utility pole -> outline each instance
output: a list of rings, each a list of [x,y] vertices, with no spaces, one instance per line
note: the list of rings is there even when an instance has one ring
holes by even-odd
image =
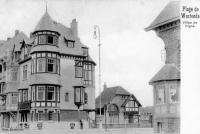
[[[98,37],[98,41],[99,53],[99,102],[100,116],[100,121],[99,128],[102,128],[102,124],[101,120],[102,122],[101,115],[101,42],[100,33],[100,29],[98,25],[95,25],[94,28],[94,38],[97,39]]]

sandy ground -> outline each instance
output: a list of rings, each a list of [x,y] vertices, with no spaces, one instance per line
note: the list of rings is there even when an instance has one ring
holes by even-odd
[[[0,131],[0,134],[153,134],[153,129],[151,128],[133,128],[129,129],[110,129],[106,131],[103,129],[99,130],[101,129],[94,129],[78,130],[58,130],[60,129],[54,130],[36,130],[32,131],[28,130],[20,131]]]

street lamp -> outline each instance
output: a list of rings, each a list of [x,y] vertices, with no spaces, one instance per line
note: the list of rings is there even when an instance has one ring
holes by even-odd
[[[74,86],[74,104],[77,106],[78,110],[78,118],[80,121],[81,124],[80,114],[79,110],[80,106],[84,104],[84,99],[85,87],[83,86]],[[79,127],[82,129],[82,126]]]
[[[100,125],[101,125],[101,59],[100,54],[101,50],[100,52],[101,48],[100,50],[101,46],[101,42],[100,33],[100,29],[98,25],[95,25],[94,28],[94,38],[97,39],[98,37],[98,41],[99,53],[99,103],[100,107],[99,105],[100,111],[100,119],[99,117],[100,121]],[[101,126],[99,126],[99,128],[103,127]]]

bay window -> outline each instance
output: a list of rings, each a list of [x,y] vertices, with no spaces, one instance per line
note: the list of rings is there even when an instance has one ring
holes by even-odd
[[[60,58],[58,54],[57,53],[43,52],[37,52],[39,53],[32,54],[31,71],[32,74],[37,73],[46,72],[50,73],[54,73],[59,74],[60,72],[60,61],[59,57]]]
[[[32,101],[42,101],[40,102],[45,101],[60,101],[60,87],[56,85],[35,85],[31,86],[31,95]]]
[[[74,104],[79,108],[83,103],[84,105],[84,98],[85,100],[84,95],[85,91],[85,87],[81,86],[74,86]]]

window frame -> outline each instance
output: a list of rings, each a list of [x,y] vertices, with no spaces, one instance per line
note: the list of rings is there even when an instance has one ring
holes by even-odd
[[[75,61],[75,78],[83,78],[83,73],[84,71],[83,70],[85,70],[83,69],[83,61],[78,61],[79,60]],[[79,71],[80,71],[80,74],[79,74]],[[79,69],[81,69],[79,70]]]
[[[33,54],[32,57],[31,68],[32,66],[31,73],[32,74],[43,73],[47,73],[60,74],[60,57],[58,53],[48,52],[37,52]],[[53,60],[53,71],[49,71],[48,68],[49,65],[48,60]],[[41,71],[39,71],[39,61],[40,59],[44,59],[43,62],[43,70]]]
[[[45,91],[45,86],[37,86],[37,101],[45,101],[45,94],[46,96]],[[43,98],[41,99],[39,99],[39,88],[43,88]]]
[[[53,86],[47,86],[46,88],[47,92],[47,101],[55,101],[57,99],[55,97],[57,96],[54,94],[56,94],[55,90],[56,92],[55,88],[57,87]],[[53,87],[53,99],[50,100],[48,97],[49,97],[49,89],[47,89],[51,87],[52,88]]]
[[[88,62],[84,62],[83,65],[83,73],[84,85],[93,85],[93,64]]]
[[[50,73],[56,73],[57,72],[56,65],[56,59],[54,58],[47,58],[47,60],[46,67],[47,65],[46,69],[47,67],[47,72]],[[49,70],[49,66],[52,65],[53,69],[52,67],[52,71]],[[52,63],[48,62],[51,60],[54,62]]]
[[[22,69],[24,70],[22,70],[23,72],[22,78],[24,81],[28,79],[28,65],[26,64],[27,65],[23,65]]]
[[[67,48],[74,48],[75,46],[75,41],[73,40],[66,39],[64,36],[65,43]],[[68,43],[73,43],[71,44]]]
[[[11,96],[12,100],[11,98],[11,104],[13,105],[17,105],[18,103],[18,93],[13,93],[11,94],[12,98]],[[13,98],[16,97],[15,99]],[[14,102],[16,103],[13,103]]]

